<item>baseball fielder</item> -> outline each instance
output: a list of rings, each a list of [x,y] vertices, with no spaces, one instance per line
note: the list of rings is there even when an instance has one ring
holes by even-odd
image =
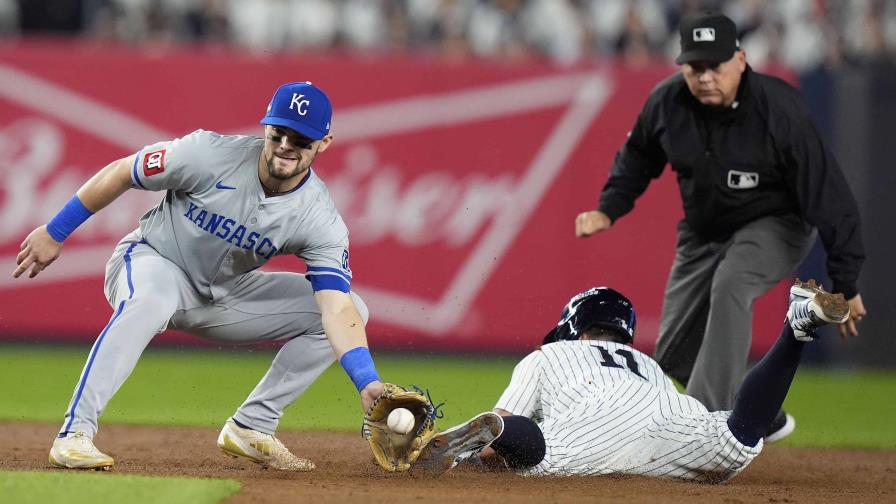
[[[693,397],[681,394],[653,359],[629,346],[634,340],[635,312],[629,300],[612,289],[600,287],[575,295],[566,306],[558,325],[544,338],[543,345],[523,359],[515,368],[510,383],[493,410],[436,436],[417,464],[434,471],[445,470],[474,455],[490,466],[508,467],[526,475],[592,475],[622,473],[720,483],[740,473],[763,448],[762,437],[780,409],[798,365],[805,341],[812,341],[816,328],[827,323],[845,323],[850,311],[842,294],[830,295],[810,280],[792,286],[790,306],[781,336],[763,360],[754,367],[743,382],[733,411],[711,412]]]
[[[383,388],[368,351],[364,327],[369,314],[362,300],[350,291],[352,273],[349,266],[348,231],[322,180],[310,169],[314,158],[331,146],[331,102],[322,90],[308,82],[287,83],[276,90],[263,119],[264,137],[220,135],[203,129],[174,140],[149,145],[133,155],[113,162],[94,175],[49,223],[34,230],[23,242],[13,277],[37,275],[57,258],[66,237],[81,223],[131,188],[166,192],[163,200],[140,219],[139,227],[119,242],[106,266],[105,295],[115,312],[93,345],[49,455],[50,462],[57,467],[108,469],[114,460],[97,449],[92,442],[102,410],[134,368],[145,347],[156,334],[168,328],[231,344],[286,340],[267,373],[223,428],[217,442],[222,452],[277,469],[307,471],[315,467],[311,461],[294,455],[273,435],[283,412],[337,357],[358,389],[365,411]],[[294,254],[308,265],[306,274],[257,271],[274,255]]]

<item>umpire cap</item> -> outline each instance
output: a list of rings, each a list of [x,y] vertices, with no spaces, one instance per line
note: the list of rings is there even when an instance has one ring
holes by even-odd
[[[294,82],[282,85],[276,91],[268,107],[265,115],[260,122],[262,124],[289,128],[313,140],[321,140],[329,133],[332,114],[332,105],[326,94],[319,88],[309,82]]]
[[[736,25],[732,20],[724,15],[707,12],[686,17],[680,24],[681,52],[675,61],[679,64],[701,61],[719,63],[729,60],[739,47]]]
[[[633,343],[636,319],[634,308],[631,302],[624,296],[613,289],[606,287],[595,287],[574,296],[565,306],[558,324],[545,336],[542,345],[562,340],[575,340],[579,339],[580,334],[595,327],[599,327],[613,331],[619,336],[619,342],[629,344]]]

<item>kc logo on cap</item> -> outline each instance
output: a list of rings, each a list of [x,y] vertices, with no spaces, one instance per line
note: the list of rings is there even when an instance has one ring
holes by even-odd
[[[332,114],[332,106],[330,100],[322,90],[309,82],[295,82],[281,85],[275,93],[261,122],[262,124],[289,128],[313,140],[321,140],[329,133]]]
[[[703,27],[699,28],[695,28],[693,31],[693,40],[696,42],[712,42],[716,40],[715,33],[715,29],[710,27]]]
[[[307,111],[307,108],[310,104],[310,100],[304,99],[304,95],[296,93],[293,93],[292,98],[290,102],[289,109],[292,110],[294,106],[296,110],[299,115],[306,115]]]

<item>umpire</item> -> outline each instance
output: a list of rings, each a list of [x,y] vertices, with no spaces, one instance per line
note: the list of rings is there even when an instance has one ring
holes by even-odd
[[[817,228],[828,255],[827,267],[834,293],[844,293],[851,311],[850,320],[839,327],[842,336],[858,336],[855,323],[866,314],[856,283],[864,258],[857,204],[837,163],[823,141],[796,89],[781,80],[751,70],[739,45],[735,23],[723,15],[706,13],[684,19],[681,26],[680,72],[660,83],[651,93],[628,138],[616,156],[596,211],[583,212],[576,217],[576,236],[585,237],[610,228],[616,220],[631,210],[652,179],[659,177],[668,162],[676,173],[686,217],[678,224],[676,254],[666,288],[655,358],[666,372],[688,386],[686,391],[712,410],[731,410],[736,389],[745,371],[751,338],[753,302],[796,268],[814,243]]]

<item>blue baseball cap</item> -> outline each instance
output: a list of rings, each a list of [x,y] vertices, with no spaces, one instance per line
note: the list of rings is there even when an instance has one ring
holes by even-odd
[[[321,140],[329,133],[332,114],[332,105],[326,94],[319,88],[309,82],[295,82],[282,85],[276,91],[260,124],[284,127],[291,129],[314,140]]]

